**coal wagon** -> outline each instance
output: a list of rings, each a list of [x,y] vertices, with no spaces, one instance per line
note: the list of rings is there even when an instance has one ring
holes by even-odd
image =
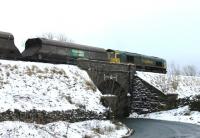
[[[67,42],[63,42],[59,41],[51,40],[43,38],[34,38],[32,39],[28,39],[25,44],[25,49],[22,54],[23,58],[27,60],[35,61],[39,61],[53,63],[61,63],[76,64],[76,62],[78,58],[82,58],[90,60],[95,60],[108,61],[107,54],[106,50],[102,48],[92,47],[84,45],[76,44]]]
[[[21,58],[21,54],[17,48],[14,43],[14,37],[11,33],[3,32],[0,31],[0,58],[3,59],[13,59],[13,60]]]

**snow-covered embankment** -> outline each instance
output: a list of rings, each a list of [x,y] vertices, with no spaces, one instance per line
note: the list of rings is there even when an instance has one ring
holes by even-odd
[[[100,91],[96,88],[85,71],[80,70],[77,66],[63,65],[58,65],[38,63],[28,62],[14,61],[10,61],[0,60],[0,113],[3,113],[7,111],[13,112],[17,109],[21,112],[27,112],[32,110],[50,112],[55,112],[57,111],[62,112],[79,109],[83,109],[87,112],[88,111],[93,112],[97,114],[104,113],[106,110],[104,106],[102,106],[100,101],[101,95]],[[63,121],[53,122],[49,124],[39,125],[39,124],[14,121],[8,120],[0,123],[0,136],[3,137],[32,137],[42,137],[40,136],[49,137],[65,137],[63,136],[71,137],[78,136],[76,137],[95,136],[102,136],[119,137],[125,134],[129,130],[125,126],[121,124],[116,125],[109,121],[104,121],[92,120],[76,123],[70,123]]]
[[[152,73],[144,72],[136,72],[139,77],[165,93],[171,93],[178,94],[178,98],[184,98],[191,97],[188,99],[192,99],[195,95],[200,95],[200,77],[190,76],[169,76],[165,74]],[[188,105],[186,106],[180,107],[177,109],[170,110],[168,111],[164,111],[139,115],[135,113],[129,116],[132,118],[146,118],[164,120],[173,121],[177,121],[191,123],[200,125],[200,112],[196,111],[191,111]]]

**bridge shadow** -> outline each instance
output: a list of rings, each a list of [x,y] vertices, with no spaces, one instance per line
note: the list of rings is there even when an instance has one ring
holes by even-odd
[[[101,91],[103,95],[107,95],[108,97],[112,95],[113,95],[117,98],[116,99],[115,101],[110,101],[114,99],[110,98],[106,99],[108,100],[102,100],[103,105],[107,107],[111,105],[109,104],[113,104],[111,106],[112,113],[113,113],[115,117],[120,118],[128,115],[128,112],[127,97],[125,90],[117,81],[110,79],[108,79],[102,82],[98,85],[98,89]]]

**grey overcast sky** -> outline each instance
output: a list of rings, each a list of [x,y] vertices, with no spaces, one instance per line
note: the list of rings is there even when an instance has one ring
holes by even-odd
[[[200,68],[200,5],[200,0],[0,0],[0,31],[5,31],[13,33],[15,37],[15,42],[22,52],[22,44],[27,38],[34,37],[46,32],[61,33],[72,39],[77,43],[101,47],[127,51],[165,58],[169,63],[174,62],[182,66],[185,65],[192,64]]]

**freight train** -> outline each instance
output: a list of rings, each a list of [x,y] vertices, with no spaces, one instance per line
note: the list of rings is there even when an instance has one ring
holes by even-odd
[[[11,33],[0,32],[0,58],[7,59],[21,60],[30,61],[42,62],[53,63],[71,64],[76,65],[77,61],[77,59],[81,58],[89,60],[92,60],[108,62],[115,64],[121,64],[119,63],[130,64],[135,64],[136,68],[136,70],[143,71],[163,73],[166,73],[166,62],[165,60],[161,58],[134,53],[109,49],[105,49],[96,47],[91,47],[89,46],[72,43],[56,41],[55,40],[51,40],[44,38],[36,38],[28,39],[25,44],[25,49],[21,54],[19,51],[16,47],[14,43],[14,37]]]

